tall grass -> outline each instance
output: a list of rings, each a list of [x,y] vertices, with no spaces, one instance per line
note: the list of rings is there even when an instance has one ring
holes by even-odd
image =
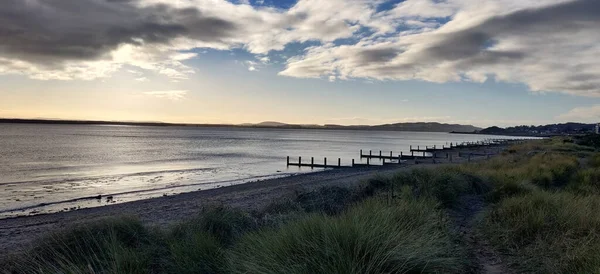
[[[581,196],[565,192],[555,193],[544,191],[537,191],[532,194],[507,198],[491,210],[484,220],[483,229],[494,244],[508,254],[512,255],[512,261],[516,263],[520,269],[527,272],[544,273],[600,273],[600,200],[598,196]]]
[[[424,168],[420,169],[416,169],[406,172],[401,172],[392,177],[389,183],[397,189],[403,186],[410,186],[415,197],[433,198],[440,202],[444,206],[449,207],[453,206],[462,194],[471,193],[481,193],[489,191],[489,187],[479,178],[456,168],[449,168],[429,169]]]
[[[368,201],[353,208],[339,216],[333,218],[318,214],[285,225],[279,229],[256,232],[246,236],[233,251],[232,264],[234,273],[460,273],[466,268],[465,252],[453,244],[453,237],[449,232],[447,221],[434,200],[428,199],[409,199],[395,200],[390,204],[378,199]]]
[[[42,240],[21,258],[12,262],[8,271],[16,273],[129,273],[151,273],[153,252],[160,252],[150,246],[157,241],[151,234],[138,220],[128,217],[110,218],[94,223],[77,226],[69,230],[49,236]]]

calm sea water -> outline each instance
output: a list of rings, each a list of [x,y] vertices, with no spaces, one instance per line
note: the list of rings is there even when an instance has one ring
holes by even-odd
[[[58,211],[78,207],[90,207],[211,188],[304,172],[319,171],[308,168],[286,167],[285,156],[300,157],[307,160],[314,156],[318,163],[326,156],[332,164],[342,157],[342,164],[350,164],[353,157],[359,163],[359,149],[397,153],[401,151],[407,152],[410,145],[442,145],[448,142],[479,141],[492,136],[431,133],[375,131],[268,129],[115,126],[0,124],[0,218],[5,217]],[[89,198],[98,195],[113,195],[113,200]]]

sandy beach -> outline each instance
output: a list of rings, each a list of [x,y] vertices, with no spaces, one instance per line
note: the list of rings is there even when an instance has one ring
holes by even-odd
[[[212,189],[131,202],[50,214],[19,217],[4,219],[0,219],[0,254],[6,255],[23,249],[36,239],[46,234],[77,223],[91,221],[110,216],[123,215],[130,215],[138,217],[146,224],[156,226],[166,226],[174,222],[189,218],[200,211],[202,207],[213,205],[224,205],[249,210],[261,208],[278,199],[294,196],[297,192],[310,190],[325,186],[352,186],[364,181],[378,174],[383,175],[390,175],[400,170],[418,167],[437,167],[449,163],[444,159],[436,159],[437,164],[433,164],[431,160],[417,164],[412,161],[402,165],[391,165],[375,167],[346,169],[337,169],[254,182]],[[457,157],[458,148],[450,152],[455,155],[453,163],[459,163],[467,160]],[[481,160],[487,157],[472,157],[472,160]],[[468,150],[462,149],[461,152],[477,150],[472,149]],[[495,147],[492,151],[500,151]]]

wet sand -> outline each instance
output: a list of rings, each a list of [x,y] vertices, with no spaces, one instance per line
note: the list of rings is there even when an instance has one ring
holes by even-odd
[[[219,204],[248,210],[259,209],[276,200],[286,197],[294,197],[295,193],[325,186],[354,186],[378,174],[385,175],[390,175],[400,170],[418,167],[432,167],[443,166],[443,164],[434,164],[428,160],[423,163],[416,165],[410,161],[405,165],[390,165],[378,167],[327,170],[322,172],[311,173],[248,183],[151,199],[84,209],[74,211],[49,214],[0,219],[0,257],[26,248],[36,239],[48,233],[77,223],[91,221],[110,216],[125,215],[130,215],[138,217],[146,224],[156,226],[164,226],[189,218],[200,211],[202,207]],[[454,163],[463,162],[467,159],[457,157],[458,150],[454,150]],[[481,160],[487,157],[478,156],[471,160]],[[446,159],[435,159],[439,163],[445,163]]]

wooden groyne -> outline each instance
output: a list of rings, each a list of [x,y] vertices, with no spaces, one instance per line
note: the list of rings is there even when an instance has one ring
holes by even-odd
[[[294,162],[296,163],[290,161],[290,157],[288,155],[287,160],[287,166],[309,167],[314,168],[348,168],[353,166],[342,166],[341,163],[341,158],[338,158],[337,165],[328,165],[327,163],[327,159],[325,156],[323,163],[324,164],[315,164],[314,159],[314,157],[311,157],[311,159],[310,163],[303,163],[302,161],[302,157],[298,157],[298,162]],[[354,167],[354,158],[352,161]]]
[[[303,162],[302,157],[298,157],[298,162],[292,162],[288,155],[286,161],[287,167],[292,166],[316,168],[342,168],[365,167],[402,164],[407,162],[407,160],[412,160],[416,164],[431,160],[434,163],[442,162],[435,159],[445,159],[446,162],[452,162],[455,157],[466,159],[469,163],[472,157],[488,157],[497,153],[484,152],[473,152],[473,151],[453,153],[453,150],[460,149],[477,149],[481,148],[515,144],[526,141],[522,139],[488,139],[483,141],[473,142],[451,143],[440,146],[416,146],[416,148],[411,145],[409,149],[410,154],[405,154],[401,151],[398,155],[391,151],[384,153],[381,149],[375,155],[371,149],[368,154],[360,150],[359,155],[361,159],[366,159],[366,163],[355,163],[355,159],[352,159],[351,165],[341,165],[341,158],[337,158],[337,163],[328,164],[326,156],[321,163],[315,163],[314,157],[310,157],[310,162]],[[372,164],[371,159],[381,160],[381,164]]]

